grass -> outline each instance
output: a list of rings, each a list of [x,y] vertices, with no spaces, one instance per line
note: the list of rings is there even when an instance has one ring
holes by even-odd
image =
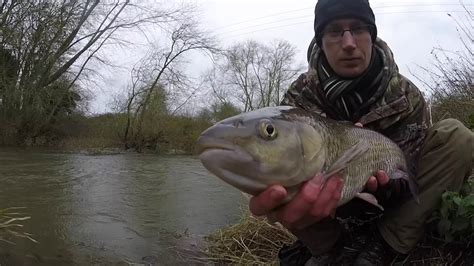
[[[265,218],[260,218],[252,216],[248,211],[244,211],[240,222],[236,224],[222,229],[206,237],[207,247],[202,253],[201,262],[212,262],[218,264],[260,265],[278,264],[276,259],[280,246],[292,244],[296,239],[296,237],[279,224],[272,224]]]

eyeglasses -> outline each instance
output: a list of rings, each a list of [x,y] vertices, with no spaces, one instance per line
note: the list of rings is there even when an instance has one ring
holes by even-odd
[[[358,40],[365,37],[370,34],[373,28],[372,25],[361,25],[357,26],[354,26],[348,29],[333,28],[329,28],[323,31],[323,36],[327,41],[332,43],[341,42],[346,31],[350,32],[354,39]]]

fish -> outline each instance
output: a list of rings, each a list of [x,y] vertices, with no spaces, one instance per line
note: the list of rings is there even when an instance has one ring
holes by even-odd
[[[201,162],[206,169],[227,183],[250,195],[257,195],[270,186],[278,183],[288,190],[288,201],[294,196],[303,183],[318,174],[323,174],[323,184],[333,175],[338,174],[344,181],[341,197],[338,207],[358,197],[384,210],[372,194],[364,192],[365,186],[369,178],[379,170],[384,170],[391,179],[403,178],[407,180],[411,192],[416,198],[417,186],[413,178],[403,152],[396,143],[382,134],[367,128],[358,127],[347,121],[337,121],[297,107],[287,106],[276,106],[263,108],[237,115],[218,122],[201,133],[196,143],[197,152]]]

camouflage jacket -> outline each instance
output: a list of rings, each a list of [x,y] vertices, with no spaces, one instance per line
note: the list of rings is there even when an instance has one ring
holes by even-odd
[[[354,114],[352,123],[359,122],[366,127],[384,134],[398,144],[404,152],[412,166],[416,163],[419,152],[424,139],[426,128],[430,127],[426,103],[419,89],[406,78],[398,72],[398,68],[394,61],[392,52],[384,41],[377,39],[374,47],[381,52],[384,64],[382,84],[378,87],[380,93],[376,93],[368,102],[373,102],[365,109],[366,113]],[[291,84],[280,105],[287,105],[296,106],[307,110],[316,112],[333,119],[338,119],[338,114],[334,113],[334,109],[327,105],[320,95],[322,90],[317,71],[316,62],[322,51],[313,41],[308,50],[309,68],[307,72],[302,74]]]

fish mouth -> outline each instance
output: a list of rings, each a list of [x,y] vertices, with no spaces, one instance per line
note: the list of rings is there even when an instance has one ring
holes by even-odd
[[[228,141],[222,139],[205,136],[200,136],[197,142],[197,150],[198,154],[206,160],[204,161],[218,161],[223,158],[227,158],[226,161],[233,162],[237,164],[251,163],[256,161],[251,155],[240,147]]]
[[[206,151],[207,150],[211,150],[215,149],[220,150],[234,150],[237,148],[233,144],[229,142],[224,140],[206,136],[201,136],[198,138],[197,145],[197,153],[200,154]]]
[[[239,147],[229,142],[223,140],[205,136],[201,136],[198,140],[197,145],[197,150],[201,161],[205,168],[229,184],[251,195],[256,195],[265,189],[267,185],[261,182],[256,179],[258,168],[259,170],[258,163],[250,154]]]

